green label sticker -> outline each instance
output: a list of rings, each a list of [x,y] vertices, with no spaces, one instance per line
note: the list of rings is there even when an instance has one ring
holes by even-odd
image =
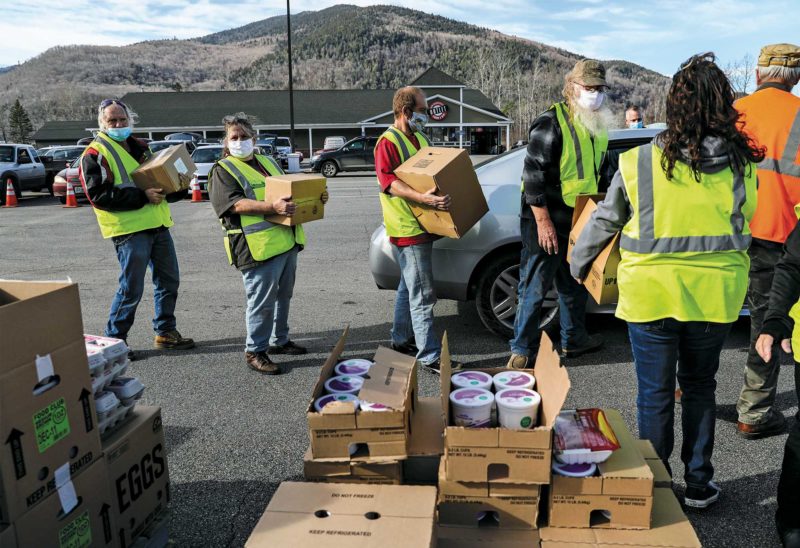
[[[532,400],[532,398],[530,397],[527,397],[523,398],[523,401],[526,402],[531,402]]]
[[[526,416],[521,419],[520,424],[523,428],[527,428],[531,426],[532,422],[532,418]]]
[[[56,443],[70,434],[70,427],[67,412],[67,408],[64,398],[59,398],[34,414],[33,419],[34,428],[39,451],[41,454]]]
[[[69,523],[59,531],[59,548],[89,548],[92,544],[91,525],[88,511],[85,512]]]
[[[347,399],[346,396],[342,395],[340,395],[336,397],[337,400],[342,401],[343,401]]]
[[[479,396],[479,400],[484,400],[488,399],[487,396]]]
[[[475,380],[471,381],[470,382],[471,385],[475,385],[479,384],[478,381],[473,381]]]

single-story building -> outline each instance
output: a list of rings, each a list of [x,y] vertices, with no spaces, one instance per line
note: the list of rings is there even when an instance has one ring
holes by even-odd
[[[284,136],[289,134],[289,95],[287,90],[253,90],[243,91],[138,92],[125,94],[121,100],[138,113],[135,135],[161,140],[167,134],[186,131],[198,133],[210,139],[223,137],[222,117],[240,111],[256,117],[259,133],[273,133]],[[410,83],[423,89],[428,97],[430,119],[427,131],[436,145],[464,147],[481,154],[496,152],[499,146],[510,147],[510,127],[513,121],[507,117],[483,94],[435,68],[430,68]],[[348,139],[361,135],[378,135],[393,122],[392,105],[393,89],[356,89],[352,90],[294,90],[295,146],[307,157],[320,148],[327,136],[343,136]],[[47,122],[33,136],[37,146],[75,143],[79,138],[91,136],[98,127],[95,120]]]

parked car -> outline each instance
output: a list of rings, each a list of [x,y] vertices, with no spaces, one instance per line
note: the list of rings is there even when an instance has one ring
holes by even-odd
[[[346,142],[345,136],[330,136],[325,138],[322,149],[318,150],[314,152],[314,156],[330,151],[337,150],[343,146]]]
[[[198,143],[203,140],[202,134],[190,132],[181,132],[169,134],[164,137],[164,140],[169,141],[178,141]]]
[[[258,136],[256,139],[256,146],[260,148],[263,155],[266,155],[275,157],[276,155],[274,145],[276,137],[270,136],[265,137],[263,136]]]
[[[468,232],[460,239],[441,238],[434,243],[434,283],[438,298],[466,301],[474,299],[479,317],[486,327],[497,334],[506,338],[511,337],[517,306],[517,292],[521,243],[519,221],[520,199],[520,180],[526,148],[517,148],[477,165],[476,171],[489,207],[489,212]],[[400,272],[383,225],[372,233],[369,251],[370,268],[377,287],[384,289],[397,289]],[[650,142],[660,129],[620,129],[609,132],[609,151],[604,162],[614,162],[622,151]],[[545,302],[547,313],[543,314],[542,324],[546,324],[553,320],[558,310],[556,294],[551,292]],[[598,306],[590,298],[587,312],[613,313],[615,305]]]
[[[194,174],[194,180],[200,184],[200,188],[202,192],[207,192],[208,175],[215,162],[220,159],[224,148],[222,145],[204,145],[199,147],[192,152],[192,159],[197,168]]]
[[[85,146],[90,144],[94,139],[94,137],[85,137],[80,139],[75,143],[78,145],[83,145]]]
[[[284,168],[288,166],[288,154],[295,152],[300,153],[300,162],[304,159],[301,151],[295,151],[290,138],[277,136],[271,141],[275,151],[274,156]]]
[[[77,199],[81,201],[84,200],[88,201],[84,193],[84,190],[79,177],[79,169],[80,157],[71,162],[69,166],[59,172],[55,175],[52,187],[53,195],[58,198],[62,204],[66,204],[67,182],[71,183]]]
[[[33,147],[25,144],[2,144],[0,148],[0,189],[0,204],[5,204],[7,180],[11,180],[14,191],[19,199],[23,190],[40,191],[47,188],[46,173],[44,165]]]
[[[319,172],[326,177],[333,177],[341,171],[365,171],[374,170],[375,165],[374,152],[378,137],[358,137],[349,141],[337,150],[322,153],[311,158],[311,169],[315,172]]]
[[[152,154],[154,154],[160,151],[169,147],[174,146],[181,144],[184,144],[190,154],[198,147],[194,142],[190,141],[160,140],[162,141],[152,141],[147,144]]]
[[[86,146],[71,145],[69,146],[48,147],[40,157],[45,166],[47,185],[52,191],[52,187],[56,174],[65,169],[76,159],[79,158],[86,148]]]

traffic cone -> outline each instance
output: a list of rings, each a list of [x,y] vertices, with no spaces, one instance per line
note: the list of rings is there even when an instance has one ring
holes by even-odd
[[[190,185],[192,190],[192,195],[191,202],[204,202],[199,182],[195,179],[193,179]]]
[[[66,203],[61,207],[66,208],[75,208],[79,207],[74,190],[72,183],[68,181],[67,183],[66,198]]]
[[[18,206],[18,200],[13,186],[12,179],[11,178],[7,179],[5,206],[2,206],[8,208]]]

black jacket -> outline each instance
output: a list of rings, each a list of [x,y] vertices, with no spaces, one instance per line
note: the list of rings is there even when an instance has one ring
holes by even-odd
[[[788,237],[784,246],[784,255],[776,265],[770,297],[768,310],[763,324],[762,333],[770,335],[777,339],[791,338],[794,322],[788,315],[789,311],[800,298],[800,223],[798,223]]]

